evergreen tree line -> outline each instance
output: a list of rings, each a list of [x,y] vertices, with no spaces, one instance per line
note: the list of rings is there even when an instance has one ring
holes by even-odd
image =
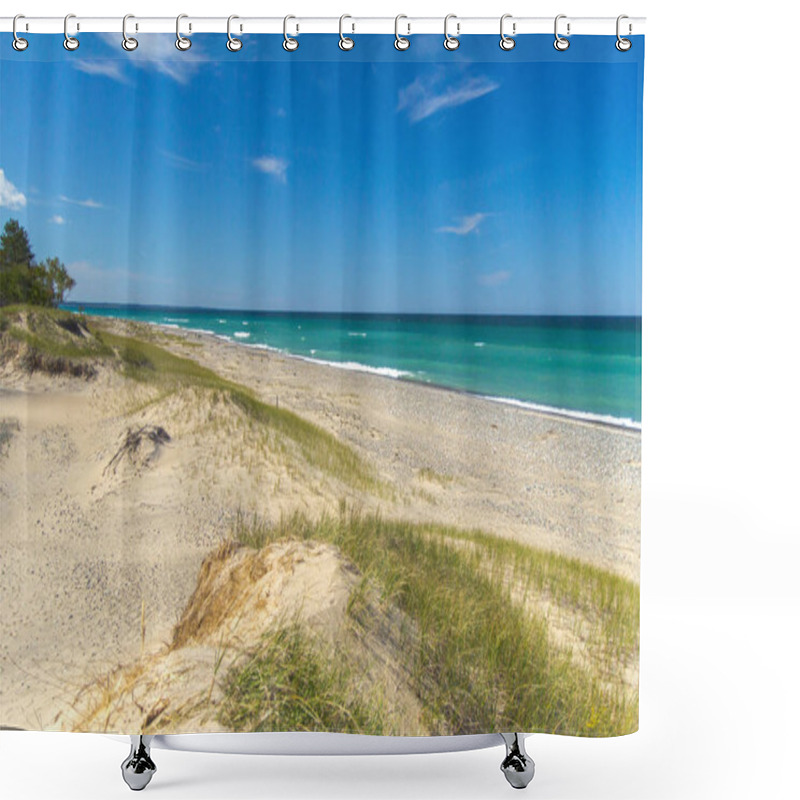
[[[46,258],[42,263],[37,263],[31,248],[27,231],[14,219],[8,219],[0,236],[0,306],[19,303],[55,307],[64,301],[65,296],[75,285],[75,281],[58,258]]]

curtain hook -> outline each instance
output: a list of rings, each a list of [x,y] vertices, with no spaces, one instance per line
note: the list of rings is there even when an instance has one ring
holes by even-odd
[[[128,14],[123,17],[122,26],[122,48],[129,52],[134,51],[138,46],[138,39],[128,36],[126,30],[127,20],[136,18],[132,14]]]
[[[500,38],[499,47],[505,51],[513,50],[516,44],[515,39],[510,36],[507,36],[504,32],[504,24],[506,19],[512,19],[512,14],[504,14],[500,20]],[[515,32],[515,23],[512,26],[512,31]]]
[[[457,31],[456,36],[451,36],[448,31],[448,24],[450,19],[457,19],[457,14],[449,14],[445,17],[444,24],[444,36],[445,34],[444,45],[445,49],[452,51],[457,50],[460,45],[459,39],[457,38],[460,25],[461,24],[457,23]]]
[[[400,36],[399,31],[399,23],[400,19],[408,19],[406,15],[402,14],[395,17],[395,39],[394,46],[399,51],[407,50],[410,46],[410,38]],[[408,34],[406,35],[410,35],[410,24],[407,22]]]
[[[227,32],[228,40],[226,44],[228,50],[232,52],[238,52],[243,46],[242,40],[232,36],[231,29],[231,21],[240,18],[236,15],[232,15],[228,17],[227,28]]]
[[[568,49],[570,45],[569,39],[560,36],[558,30],[559,24],[559,20],[567,18],[568,15],[560,14],[555,17],[554,29],[555,37],[554,46],[557,51],[564,51]],[[567,37],[570,33],[570,24],[568,21],[567,26]]]
[[[299,40],[288,35],[287,27],[289,19],[296,19],[293,15],[288,15],[284,18],[283,33],[284,37],[283,46],[284,50],[291,52],[295,51],[299,46]]]
[[[354,40],[349,37],[345,37],[343,33],[343,23],[345,19],[352,19],[351,15],[345,14],[340,17],[339,24],[339,33],[340,39],[338,44],[341,50],[346,51],[353,49],[354,45]],[[353,31],[354,31],[354,24],[351,23]]]
[[[66,50],[73,51],[77,49],[80,43],[78,39],[69,35],[68,28],[68,23],[70,19],[76,18],[76,14],[66,14],[64,21],[64,40],[63,45]]]
[[[632,48],[632,43],[630,39],[625,38],[620,36],[620,24],[623,19],[629,19],[628,15],[621,15],[617,18],[616,25],[616,32],[617,40],[615,44],[616,48],[621,52],[625,52]],[[629,35],[632,31],[632,27],[629,23]]]
[[[19,14],[13,17],[12,29],[13,37],[12,45],[15,50],[19,52],[24,51],[28,46],[28,40],[18,36],[17,31],[17,23],[19,19],[26,19],[24,15]]]
[[[179,14],[176,19],[176,40],[175,45],[178,50],[185,51],[191,47],[191,40],[188,38],[181,35],[180,28],[180,23],[182,19],[188,18],[188,14]]]

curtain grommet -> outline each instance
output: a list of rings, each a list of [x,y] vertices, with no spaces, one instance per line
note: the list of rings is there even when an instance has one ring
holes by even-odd
[[[128,14],[123,17],[122,26],[122,40],[121,44],[122,48],[128,52],[131,52],[137,49],[138,45],[138,40],[133,37],[129,37],[126,30],[127,22],[130,19],[136,18],[132,14]]]
[[[17,32],[17,22],[21,19],[25,19],[24,15],[19,14],[14,16],[12,26],[12,33],[13,35],[12,46],[18,53],[26,50],[29,44],[28,40],[19,36]]]
[[[500,38],[499,45],[501,49],[507,52],[512,50],[516,47],[516,42],[514,38],[505,34],[504,28],[505,20],[513,18],[511,14],[503,14],[500,19]],[[515,32],[515,23],[512,23],[512,32]]]
[[[454,51],[458,49],[460,45],[460,41],[458,38],[460,25],[457,21],[456,28],[456,35],[452,36],[449,34],[448,25],[450,19],[457,19],[457,15],[453,14],[449,14],[445,17],[444,24],[444,39],[443,46],[449,51]]]
[[[407,19],[406,15],[402,14],[395,17],[395,39],[394,46],[397,51],[406,51],[410,46],[410,39],[406,38],[410,35],[410,24],[407,23],[408,32],[406,37],[404,37],[399,35],[399,21],[402,19]]]
[[[76,18],[76,14],[67,14],[64,19],[64,40],[63,45],[66,50],[71,52],[78,49],[80,42],[76,37],[70,36],[68,29],[69,20]]]
[[[235,19],[239,19],[238,15],[232,15],[228,17],[227,26],[227,35],[228,39],[226,43],[227,49],[231,52],[237,52],[242,49],[243,45],[242,40],[233,36],[231,32],[231,22]]]
[[[559,33],[559,21],[562,19],[567,19],[567,15],[560,14],[555,17],[554,26],[554,32],[555,38],[554,43],[554,47],[557,51],[562,52],[566,51],[570,45],[569,39],[561,36]],[[570,29],[571,25],[567,21],[567,36],[570,36]]]
[[[288,15],[284,18],[283,31],[284,40],[282,44],[284,50],[288,52],[293,52],[299,48],[299,40],[288,35],[288,21],[290,20],[297,19],[292,15]]]
[[[343,51],[349,51],[353,49],[355,44],[354,40],[350,37],[344,36],[343,29],[343,24],[345,19],[353,19],[349,14],[345,14],[340,17],[339,24],[339,39],[338,46]],[[352,27],[354,31],[354,25],[351,23]]]
[[[190,39],[182,35],[180,29],[180,23],[182,19],[188,18],[188,14],[179,14],[176,19],[176,38],[175,45],[178,50],[184,52],[190,49],[192,43]]]

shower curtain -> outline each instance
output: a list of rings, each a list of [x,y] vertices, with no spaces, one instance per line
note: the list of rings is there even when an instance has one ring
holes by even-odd
[[[179,49],[172,34],[118,34],[81,33],[74,49],[59,35],[30,36],[26,50],[0,46],[0,496],[3,511],[0,544],[0,725],[9,728],[106,732],[323,731],[413,736],[521,731],[609,737],[638,727],[641,306],[641,135],[643,36],[621,51],[614,36],[573,36],[566,50],[544,35],[521,36],[513,49],[489,35],[465,36],[456,50],[438,36],[322,35],[299,36],[195,34]]]

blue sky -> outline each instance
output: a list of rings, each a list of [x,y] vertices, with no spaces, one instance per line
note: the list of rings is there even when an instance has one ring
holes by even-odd
[[[557,54],[549,37],[529,37],[511,53],[500,51],[495,37],[469,37],[455,55],[444,50],[439,37],[413,37],[411,50],[397,54],[389,37],[357,37],[355,50],[342,54],[332,36],[305,37],[297,53],[285,54],[277,37],[247,37],[242,53],[228,54],[224,36],[195,36],[192,50],[179,54],[171,36],[142,35],[137,53],[124,53],[116,35],[83,35],[80,50],[67,54],[57,36],[33,37],[25,54],[3,48],[0,63],[0,221],[16,216],[29,232],[37,257],[60,256],[78,282],[70,300],[279,310],[547,314],[641,314],[641,50],[618,54],[610,37],[576,37],[569,51]]]

